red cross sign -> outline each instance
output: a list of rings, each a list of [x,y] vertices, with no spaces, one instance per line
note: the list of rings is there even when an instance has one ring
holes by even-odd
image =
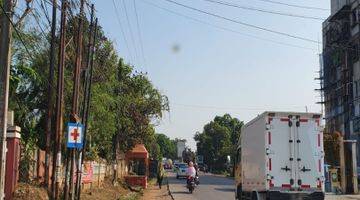
[[[74,131],[72,133],[71,131],[71,136],[72,136],[74,141],[77,141],[78,135],[79,137],[78,129],[76,128],[72,130]]]
[[[68,123],[67,143],[67,147],[70,148],[76,148],[81,149],[83,146],[83,132],[84,128],[82,124],[78,123]]]

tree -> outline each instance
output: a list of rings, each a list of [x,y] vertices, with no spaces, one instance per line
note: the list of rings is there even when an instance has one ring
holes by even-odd
[[[324,133],[323,137],[324,145],[325,159],[324,157],[326,164],[328,164],[334,166],[339,166],[340,156],[340,155],[339,134],[329,133]]]
[[[170,159],[176,159],[177,155],[176,153],[177,149],[176,148],[176,144],[170,138],[163,134],[156,134],[156,138],[157,144],[158,144],[160,148],[160,152],[162,156],[162,157]]]
[[[112,41],[106,37],[101,27],[99,27],[98,36],[96,40],[96,52],[94,60],[94,69],[92,83],[92,94],[90,104],[90,112],[87,151],[85,158],[92,159],[99,157],[109,160],[113,160],[115,151],[125,151],[132,148],[137,143],[144,143],[148,148],[152,156],[159,158],[160,150],[156,146],[154,126],[161,119],[163,111],[169,111],[169,106],[167,97],[159,92],[151,82],[145,73],[135,71],[134,67],[124,62],[116,52]],[[22,144],[32,149],[38,147],[44,149],[44,125],[46,114],[48,66],[49,44],[48,35],[44,35],[36,28],[34,23],[21,23],[18,28],[27,47],[32,52],[30,56],[20,41],[18,35],[14,34],[13,51],[13,59],[11,67],[10,98],[9,108],[15,111],[15,123],[22,128]],[[67,28],[67,52],[65,72],[65,84],[64,99],[65,103],[64,124],[69,120],[71,105],[73,66],[75,62],[75,51],[76,47],[74,39],[77,31],[78,16],[71,16]],[[87,43],[89,22],[84,18],[84,51],[83,60],[84,68],[86,63]],[[80,111],[85,103],[80,101]],[[81,85],[81,96],[85,89]]]
[[[227,156],[231,156],[233,163],[236,153],[236,149],[241,132],[241,127],[243,126],[243,122],[240,121],[236,118],[232,118],[228,113],[223,116],[215,116],[214,120],[205,125],[203,132],[197,132],[194,137],[194,138],[197,143],[197,153],[204,156],[204,162],[211,168],[216,171],[226,170],[226,165]]]
[[[195,162],[195,154],[190,148],[186,148],[182,153],[183,162],[188,163],[191,161],[191,162]]]

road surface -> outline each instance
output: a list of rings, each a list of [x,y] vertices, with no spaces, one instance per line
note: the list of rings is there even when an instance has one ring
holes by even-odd
[[[181,179],[177,180],[174,173],[169,172],[168,175],[169,187],[170,191],[173,196],[175,200],[234,200],[234,180],[230,178],[220,177],[222,176],[216,176],[209,174],[200,174],[200,184],[195,190],[193,194],[189,194],[189,193],[186,187],[186,179]],[[335,195],[327,194],[325,200],[360,200],[360,195]]]
[[[234,179],[216,176],[210,174],[206,174],[200,173],[200,185],[196,187],[193,194],[189,194],[189,193],[186,187],[186,179],[181,179],[177,180],[174,173],[168,173],[169,188],[175,200],[213,200],[230,199],[230,200],[234,199]]]

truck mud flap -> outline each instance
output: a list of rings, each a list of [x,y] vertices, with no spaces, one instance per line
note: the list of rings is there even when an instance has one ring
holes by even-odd
[[[276,191],[275,191],[268,192],[268,194],[267,199],[272,200],[324,200],[324,193],[322,192],[314,192],[309,194],[299,193],[287,193]]]
[[[306,197],[304,197],[304,200],[324,200],[325,196],[323,192],[316,192],[312,193]]]

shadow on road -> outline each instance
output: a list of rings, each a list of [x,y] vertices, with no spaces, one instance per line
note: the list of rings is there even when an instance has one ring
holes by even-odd
[[[215,190],[225,192],[233,192],[236,191],[232,188],[214,188]]]
[[[170,193],[174,194],[172,195],[177,194],[189,194],[189,192],[185,191],[175,191]]]

